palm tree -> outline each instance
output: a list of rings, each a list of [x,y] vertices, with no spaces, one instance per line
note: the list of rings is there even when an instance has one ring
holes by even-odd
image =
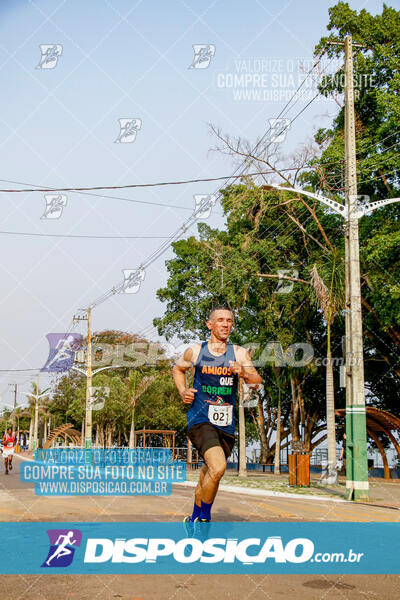
[[[47,438],[48,430],[47,432],[48,426],[48,421],[51,416],[50,408],[49,403],[50,405],[50,401],[49,396],[42,401],[42,404],[39,409],[40,416],[43,418],[44,424],[43,433],[44,431],[44,442],[46,442]]]
[[[327,257],[323,263],[319,265],[314,264],[311,274],[311,282],[319,307],[323,313],[327,328],[326,374],[326,407],[327,429],[328,451],[328,474],[327,483],[333,483],[336,479],[335,464],[336,466],[336,442],[335,417],[334,384],[331,345],[331,327],[336,316],[344,306],[345,302],[345,286],[343,262],[342,256],[338,249],[333,249],[331,254]],[[329,287],[324,283],[324,279],[328,283]]]

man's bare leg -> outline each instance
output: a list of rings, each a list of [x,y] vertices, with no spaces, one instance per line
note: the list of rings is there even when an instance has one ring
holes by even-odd
[[[205,510],[209,520],[209,512],[218,490],[220,480],[225,472],[226,466],[226,461],[225,454],[220,446],[215,446],[207,450],[204,454],[205,463],[201,468],[199,480],[195,490],[195,500],[194,515],[199,515],[198,518],[202,519],[204,515],[199,514],[199,509]],[[188,521],[190,517],[184,518]],[[192,514],[192,521],[195,518]]]
[[[211,506],[217,493],[220,481],[226,469],[226,460],[224,450],[219,446],[209,448],[204,454],[204,457],[207,467],[201,486],[201,513],[199,519],[203,519],[210,520],[210,514]]]
[[[203,464],[202,469],[201,467],[199,481],[196,487],[195,492],[195,504],[200,507],[201,506],[202,490],[204,479],[206,474],[208,470],[207,464]]]
[[[201,469],[198,483],[195,489],[195,499],[194,504],[193,511],[191,516],[186,516],[184,519],[184,523],[193,522],[200,515],[201,509],[201,504],[202,486],[204,479],[206,473],[208,469],[206,464],[203,464]],[[191,535],[192,531],[189,529],[187,529],[187,534]]]

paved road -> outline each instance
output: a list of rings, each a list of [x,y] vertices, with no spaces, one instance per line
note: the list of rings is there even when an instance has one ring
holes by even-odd
[[[195,600],[210,599],[210,589],[212,599],[247,600],[284,598],[288,600],[301,598],[313,600],[348,599],[354,600],[364,599],[384,600],[398,596],[399,576],[332,576],[298,575],[284,576],[225,576],[183,575],[145,576],[135,575],[113,576],[60,576],[56,575],[24,576],[3,576],[1,582],[9,600],[48,600],[56,598],[63,600],[108,600],[114,598],[131,599],[182,599]],[[175,486],[170,497],[59,497],[35,497],[32,484],[19,481],[20,458],[16,457],[12,474],[5,476],[2,469],[0,475],[0,521],[181,521],[182,516],[191,512],[194,488]],[[400,520],[400,513],[398,509],[323,500],[312,500],[301,498],[254,497],[247,495],[220,491],[213,510],[213,519],[219,521],[371,521],[380,522]]]
[[[193,488],[174,484],[172,496],[156,497],[141,496],[129,497],[45,497],[35,495],[32,484],[20,481],[19,470],[21,459],[16,456],[14,460],[14,471],[7,477],[0,471],[0,521],[59,521],[63,520],[94,521],[181,521],[184,515],[191,514],[193,503]],[[400,510],[364,504],[358,504],[319,499],[306,499],[297,496],[292,498],[251,496],[244,493],[233,493],[220,490],[213,508],[213,519],[218,521],[367,521],[383,522],[400,520]]]

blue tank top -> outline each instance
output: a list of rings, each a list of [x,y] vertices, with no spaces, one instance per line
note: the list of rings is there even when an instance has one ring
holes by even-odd
[[[238,378],[237,374],[233,374],[229,366],[229,361],[236,361],[233,345],[229,343],[225,353],[219,356],[215,356],[210,353],[208,349],[208,342],[203,342],[199,354],[195,367],[195,374],[193,387],[198,391],[194,396],[194,400],[187,414],[187,420],[189,429],[196,424],[209,422],[226,433],[234,435],[235,431],[235,406]],[[209,418],[210,411],[219,410],[211,408],[212,406],[233,407],[228,411],[232,411],[232,422],[227,425],[220,425],[217,420]]]

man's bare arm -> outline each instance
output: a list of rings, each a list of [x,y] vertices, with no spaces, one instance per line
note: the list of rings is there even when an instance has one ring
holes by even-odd
[[[194,399],[194,394],[198,392],[193,388],[187,388],[185,372],[194,367],[199,351],[198,345],[193,347],[187,348],[183,356],[177,362],[173,369],[173,376],[174,382],[184,403],[191,404]]]
[[[239,347],[235,347],[237,361],[230,361],[230,365],[233,372],[243,379],[246,384],[262,384],[262,379],[255,368],[252,362],[249,352],[245,348]]]

